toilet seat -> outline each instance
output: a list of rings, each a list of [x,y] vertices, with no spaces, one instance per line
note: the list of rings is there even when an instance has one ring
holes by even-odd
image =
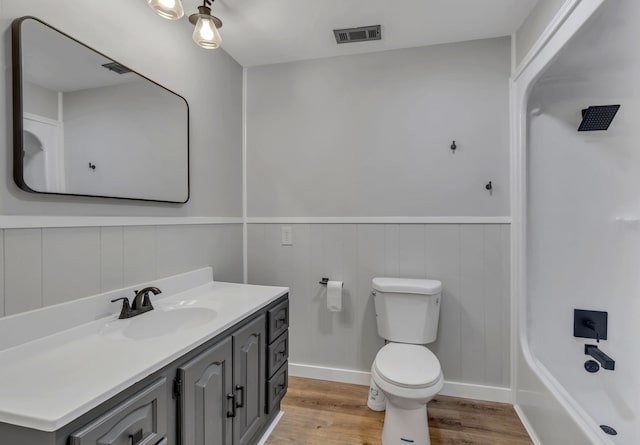
[[[375,374],[388,383],[397,387],[409,389],[421,389],[430,387],[438,383],[442,380],[441,366],[437,358],[430,350],[423,346],[411,344],[389,343],[380,350],[376,356],[374,363]]]

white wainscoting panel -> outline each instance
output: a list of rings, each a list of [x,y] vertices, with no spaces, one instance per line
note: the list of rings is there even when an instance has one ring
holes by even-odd
[[[203,224],[170,226],[128,226],[7,229],[0,231],[0,292],[0,316],[9,315],[94,294],[207,266],[213,266],[215,280],[222,281],[242,282],[242,224]]]
[[[111,289],[118,289],[124,287],[124,267],[123,263],[124,255],[124,231],[122,226],[118,227],[100,227],[101,239],[101,245],[100,249],[101,259],[101,292],[105,292]]]
[[[87,228],[50,228],[42,229],[42,277],[43,305],[47,306],[95,294],[100,293],[101,277],[100,227],[89,227]]]
[[[283,224],[293,226],[293,246],[281,246],[281,224],[248,224],[248,269],[249,283],[254,284],[289,286],[291,290],[290,355],[298,370],[331,369],[346,370],[361,376],[369,371],[375,355],[384,342],[377,334],[374,305],[371,295],[371,279],[376,276],[392,276],[440,279],[444,285],[438,340],[429,346],[440,359],[446,381],[500,388],[509,387],[509,224]],[[344,281],[343,312],[331,313],[326,308],[326,289],[318,283],[322,277]]]
[[[0,254],[0,317],[3,317],[5,313],[5,309],[4,286],[4,256]],[[0,229],[0,252],[4,252],[4,231]]]
[[[43,307],[42,290],[42,229],[6,229],[4,235],[5,316],[37,308]]]
[[[124,285],[127,286],[137,283],[149,281],[155,278],[157,270],[156,265],[156,235],[157,227],[144,227],[130,226],[124,228],[123,236],[124,244]]]

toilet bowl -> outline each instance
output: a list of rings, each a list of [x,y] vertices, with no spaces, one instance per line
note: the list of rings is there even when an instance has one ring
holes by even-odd
[[[386,398],[386,411],[382,435],[382,445],[405,445],[410,443],[422,445],[430,445],[427,416],[426,404],[441,391],[444,381],[439,362],[435,355],[424,346],[409,344],[389,343],[380,350],[376,356],[372,369],[372,377],[375,383]]]

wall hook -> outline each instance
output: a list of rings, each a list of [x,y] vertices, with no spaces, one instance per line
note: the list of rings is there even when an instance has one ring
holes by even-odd
[[[486,190],[491,191],[492,191],[493,187],[492,185],[492,181],[489,181],[485,186]]]
[[[458,148],[457,147],[455,140],[454,140],[451,145],[450,148],[453,152],[454,151]]]
[[[90,161],[89,163],[89,168],[94,171],[95,171],[96,167],[96,165],[91,163]]]

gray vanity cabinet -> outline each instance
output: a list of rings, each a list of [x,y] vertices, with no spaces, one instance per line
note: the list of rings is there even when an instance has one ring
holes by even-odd
[[[261,316],[232,334],[234,355],[234,387],[237,399],[236,406],[237,410],[234,422],[234,445],[246,445],[261,428],[265,419],[265,383],[264,376],[266,364],[265,352],[266,344],[265,338],[266,334],[265,317]]]
[[[289,303],[286,294],[197,347],[56,431],[47,432],[0,423],[0,445],[255,445],[280,411],[280,403],[287,390]]]
[[[232,369],[232,338],[227,338],[184,365],[178,368],[178,377],[181,387],[181,406],[179,411],[181,443],[192,445],[233,445],[232,425],[235,400],[233,394]]]

